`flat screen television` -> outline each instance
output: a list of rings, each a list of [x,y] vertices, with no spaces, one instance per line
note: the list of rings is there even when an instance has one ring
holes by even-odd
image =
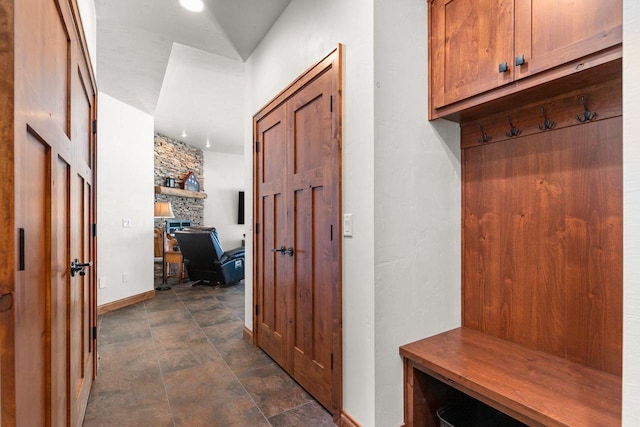
[[[238,214],[237,216],[238,220],[238,224],[244,224],[244,191],[239,191],[238,198]]]

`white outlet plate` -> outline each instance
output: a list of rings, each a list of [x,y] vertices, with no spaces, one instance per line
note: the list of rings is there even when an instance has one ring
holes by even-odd
[[[122,273],[122,282],[124,283],[128,282],[128,273]]]
[[[98,277],[98,285],[99,289],[102,289],[107,287],[107,282],[106,277],[102,276],[100,277]]]
[[[132,225],[132,220],[128,218],[122,218],[122,227],[125,228],[130,228]]]
[[[343,215],[343,236],[348,237],[352,237],[353,235],[353,220],[352,215],[353,214],[349,213]]]

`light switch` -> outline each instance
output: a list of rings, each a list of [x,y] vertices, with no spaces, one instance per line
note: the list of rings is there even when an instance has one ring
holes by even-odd
[[[352,214],[350,213],[348,214],[344,214],[343,217],[343,235],[346,237],[351,237],[353,236],[352,221]]]

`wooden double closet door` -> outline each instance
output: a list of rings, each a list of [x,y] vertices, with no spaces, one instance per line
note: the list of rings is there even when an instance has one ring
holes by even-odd
[[[337,416],[341,403],[341,273],[340,202],[341,198],[340,99],[340,52],[338,48],[288,87],[253,118],[256,147],[254,159],[256,233],[255,238],[254,336],[257,344],[323,405]]]
[[[94,262],[96,254],[95,226],[96,88],[75,0],[1,0],[0,5],[0,34],[4,48],[0,56],[0,146],[1,196],[4,206],[0,226],[2,263],[0,267],[0,366],[1,426],[81,426],[96,367],[96,313],[95,266],[73,269],[71,265]]]

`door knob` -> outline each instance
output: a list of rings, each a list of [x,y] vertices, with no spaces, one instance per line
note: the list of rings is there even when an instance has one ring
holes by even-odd
[[[77,272],[80,276],[85,276],[86,274],[86,267],[88,267],[92,266],[92,262],[84,263],[80,263],[78,259],[77,258],[71,262],[71,276],[74,278]]]

